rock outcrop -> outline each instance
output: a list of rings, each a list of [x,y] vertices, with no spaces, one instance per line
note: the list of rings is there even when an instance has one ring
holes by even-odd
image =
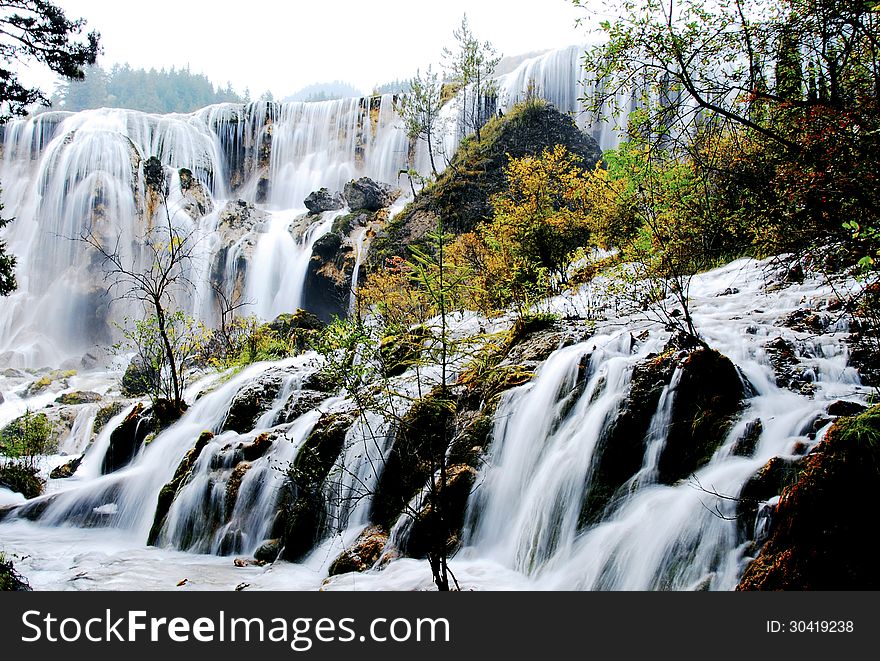
[[[839,419],[828,432],[823,440],[803,461],[797,482],[784,489],[775,510],[768,540],[755,560],[748,564],[737,590],[873,590],[880,587],[880,574],[877,570],[875,545],[867,541],[874,539],[871,529],[876,517],[876,496],[880,482],[880,408],[875,407],[859,416]]]
[[[306,197],[304,203],[310,214],[314,215],[322,213],[326,211],[333,211],[341,209],[346,205],[346,201],[342,194],[338,193],[332,193],[326,188],[322,188],[313,192]]]

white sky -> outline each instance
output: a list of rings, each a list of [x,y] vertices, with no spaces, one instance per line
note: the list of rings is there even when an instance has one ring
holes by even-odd
[[[501,55],[513,55],[585,42],[586,27],[574,28],[575,19],[585,15],[567,0],[283,0],[145,0],[136,2],[117,0],[54,0],[72,18],[86,18],[89,29],[99,30],[104,53],[98,62],[105,67],[127,62],[135,68],[189,67],[195,73],[205,73],[216,85],[230,82],[239,93],[248,87],[254,99],[268,89],[279,99],[313,82],[347,81],[366,92],[377,84],[411,77],[417,68],[440,63],[442,47],[453,45],[452,33],[466,12],[473,32],[479,39],[491,41]]]

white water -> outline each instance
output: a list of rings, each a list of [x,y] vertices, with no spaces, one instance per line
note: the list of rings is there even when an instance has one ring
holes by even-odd
[[[583,530],[577,524],[600,432],[623,401],[634,363],[663,347],[668,334],[650,321],[629,318],[613,321],[586,342],[556,351],[541,367],[535,380],[506,394],[496,417],[494,440],[471,501],[464,534],[465,546],[450,563],[463,589],[732,589],[748,559],[737,546],[736,523],[721,518],[710,510],[729,507],[686,480],[670,487],[656,482],[655,467],[676,378],[664,392],[648,434],[643,467],[629,483],[629,491],[598,524]],[[236,391],[271,366],[255,365],[199,400],[180,422],[158,436],[128,468],[110,476],[74,481],[47,510],[39,524],[16,521],[1,523],[5,548],[30,555],[22,568],[39,588],[137,588],[153,568],[166,584],[189,573],[193,588],[229,590],[240,576],[255,589],[422,589],[432,585],[426,561],[394,559],[385,569],[323,580],[330,563],[369,521],[369,495],[375,487],[390,440],[387,417],[367,413],[350,428],[339,464],[349,481],[335,479],[329,522],[338,533],[327,538],[300,564],[275,563],[270,569],[233,570],[230,561],[142,547],[153,515],[155,495],[203,428],[218,428]],[[818,279],[767,293],[763,285],[768,265],[742,260],[693,280],[693,317],[704,340],[732,359],[755,390],[742,414],[713,459],[695,473],[702,486],[734,496],[749,477],[773,456],[790,456],[797,443],[815,443],[804,435],[829,402],[841,398],[864,402],[867,394],[852,368],[846,367],[845,327],[832,325],[827,333],[813,338],[777,325],[791,311],[832,296],[832,290]],[[228,469],[210,462],[225,444],[246,442],[274,421],[284,399],[299,386],[290,378],[251,434],[218,436],[203,452],[193,480],[171,509],[192,517],[201,503],[211,487],[199,479]],[[246,537],[239,548],[251,552],[266,533],[277,483],[255,471],[243,483],[235,524]],[[810,397],[779,389],[763,346],[780,335],[797,343],[815,377],[815,395]],[[290,461],[316,418],[315,412],[279,429],[285,441],[271,450],[279,461]],[[731,447],[749,421],[760,419],[764,428],[752,458],[731,456]],[[112,520],[113,530],[78,530],[52,526],[84,520]],[[217,552],[221,534],[214,531],[194,547]],[[309,368],[302,358],[280,364],[293,377]],[[60,550],[70,543],[84,551],[64,567]],[[418,393],[412,375],[403,375],[397,385]],[[461,331],[475,333],[479,320],[463,318]],[[254,463],[251,471],[268,470],[269,456]],[[330,400],[319,408],[328,412],[339,407],[343,400]],[[174,515],[163,534],[173,544]],[[580,373],[586,375],[582,390],[573,390]],[[406,410],[406,399],[396,403],[398,417]],[[590,356],[586,371],[580,370],[583,356]],[[731,287],[739,293],[716,296]],[[632,344],[644,329],[649,335]]]
[[[252,228],[247,235],[256,244],[247,272],[246,298],[253,302],[252,311],[265,318],[291,310],[300,300],[309,243],[321,237],[317,230],[301,245],[286,230],[303,211],[303,199],[321,186],[340,191],[347,181],[362,176],[407,188],[398,173],[408,168],[409,144],[392,95],[385,96],[314,103],[215,105],[188,115],[154,115],[119,109],[100,109],[77,113],[51,112],[4,127],[0,176],[5,214],[16,219],[1,236],[19,260],[17,292],[4,301],[0,314],[0,356],[7,365],[33,367],[56,365],[114,341],[114,322],[141,315],[140,309],[106,295],[107,280],[92,249],[77,239],[90,232],[107,245],[119,245],[120,252],[133,266],[143,265],[142,244],[150,224],[164,218],[164,209],[155,209],[149,219],[142,164],[153,155],[165,165],[169,183],[169,212],[178,231],[193,234],[197,248],[190,275],[195,290],[181,295],[186,310],[210,325],[216,322],[210,273],[218,272],[227,282],[214,283],[231,293],[235,276],[234,264],[244,238],[229,250],[226,264],[213,267],[219,244],[218,215],[229,199],[241,198],[272,212],[267,227]],[[509,108],[532,88],[570,114],[606,148],[617,144],[616,125],[608,111],[591,118],[577,112],[586,89],[579,63],[583,48],[572,46],[526,61],[515,71],[499,79],[499,108]],[[186,167],[203,186],[211,208],[204,217],[188,211],[177,170]],[[459,139],[454,121],[441,121],[438,139],[450,158]],[[431,171],[425,147],[418,143],[413,164],[423,175]],[[454,102],[443,110],[452,119]]]

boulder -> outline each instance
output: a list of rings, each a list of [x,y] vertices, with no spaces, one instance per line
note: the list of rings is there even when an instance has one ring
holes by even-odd
[[[48,476],[52,479],[66,479],[72,477],[82,462],[83,457],[79,456],[52,470]]]
[[[310,214],[314,215],[328,211],[334,211],[344,208],[346,201],[342,194],[338,192],[332,193],[326,188],[322,188],[309,194],[304,201],[304,203]]]
[[[661,483],[672,484],[687,477],[710,460],[712,455],[724,441],[735,414],[740,411],[745,394],[745,389],[738,370],[729,359],[715,350],[703,347],[691,352],[680,365],[682,372],[673,394],[671,417],[666,443],[658,461],[658,478]]]
[[[393,188],[385,184],[378,183],[366,177],[348,182],[344,187],[343,196],[348,206],[353,212],[362,210],[371,211],[377,211],[390,205],[393,201]]]
[[[66,393],[61,395],[55,399],[56,403],[64,405],[77,405],[100,402],[102,400],[102,396],[98,393],[86,391],[87,392],[76,392]]]
[[[880,574],[877,570],[874,523],[876,519],[876,497],[880,484],[880,407],[875,407],[856,417],[838,419],[821,442],[803,461],[798,479],[784,491],[775,510],[769,538],[757,557],[746,569],[736,590],[875,590],[880,588]]]
[[[181,487],[186,483],[204,447],[214,438],[214,434],[209,431],[205,431],[200,435],[192,449],[188,451],[178,466],[171,481],[160,490],[153,524],[148,537],[148,545],[154,545],[157,541],[168,512]]]
[[[318,421],[297,455],[288,473],[271,536],[281,538],[283,542],[283,559],[295,562],[306,556],[321,536],[325,509],[323,483],[343,448],[346,434],[355,418],[354,413],[342,413],[324,414]]]
[[[223,430],[231,430],[241,434],[251,431],[259,418],[270,409],[281,388],[284,376],[280,370],[269,370],[242,387],[233,399],[223,425]]]
[[[254,554],[254,560],[260,563],[270,563],[275,561],[278,557],[281,551],[281,542],[279,539],[265,540],[256,551]]]
[[[352,546],[346,549],[334,560],[329,569],[329,577],[347,573],[367,571],[378,562],[389,539],[388,533],[382,528],[378,526],[369,526],[361,533]]]
[[[134,408],[111,434],[109,446],[102,462],[101,474],[108,474],[116,471],[128,465],[138,453],[146,440],[171,424],[181,417],[183,411],[177,408],[167,400],[160,399],[150,408],[146,408],[143,403],[138,403]]]
[[[426,503],[415,517],[402,550],[410,557],[422,558],[427,556],[436,540],[443,545],[447,554],[455,553],[460,544],[460,537],[468,501],[478,474],[476,469],[467,465],[453,465],[446,468],[445,486],[437,475],[437,501],[441,504],[442,518],[432,502]]]
[[[740,543],[754,538],[754,533],[757,515],[761,504],[782,493],[785,488],[797,480],[802,459],[795,459],[780,457],[773,457],[745,483],[737,497],[736,511],[738,538]]]
[[[680,353],[672,346],[668,346],[661,354],[648,356],[634,366],[627,397],[622,400],[620,408],[610,423],[604,426],[595,451],[589,479],[589,487],[580,513],[580,524],[585,527],[598,521],[620,488],[641,469],[646,448],[645,442],[650,423],[657,409],[664,388],[670,384]]]

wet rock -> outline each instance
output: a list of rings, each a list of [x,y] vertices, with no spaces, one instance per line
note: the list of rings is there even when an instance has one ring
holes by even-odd
[[[268,433],[262,433],[251,443],[244,445],[239,445],[238,449],[244,461],[251,462],[255,461],[265,455],[274,444],[275,438]]]
[[[781,323],[784,326],[799,332],[817,335],[826,332],[831,324],[832,320],[829,315],[808,309],[797,309],[788,315]]]
[[[467,503],[477,478],[477,470],[467,465],[455,465],[447,467],[444,486],[438,475],[436,502],[440,504],[439,511],[434,502],[427,502],[416,515],[405,543],[402,549],[407,556],[419,558],[426,557],[434,546],[441,543],[448,554],[454,553],[460,545],[460,539]]]
[[[225,502],[226,508],[226,519],[229,520],[235,508],[238,498],[242,482],[248,471],[252,468],[252,464],[248,462],[241,462],[236,465],[230,476],[226,486],[226,498]]]
[[[774,513],[774,524],[767,542],[746,569],[737,590],[876,590],[880,585],[880,574],[877,570],[873,523],[876,519],[876,495],[880,486],[880,408],[875,407],[855,418],[840,418],[828,432],[825,438],[803,461],[802,470],[796,482],[784,491]]]
[[[241,530],[236,528],[228,530],[223,536],[218,546],[218,555],[223,556],[230,556],[241,552],[244,544],[244,536]]]
[[[777,387],[784,388],[809,396],[813,395],[815,378],[811,371],[803,367],[800,363],[798,351],[794,343],[781,337],[777,337],[764,345],[764,349],[775,372]]]
[[[81,456],[73,459],[60,466],[57,467],[52,470],[48,476],[52,479],[66,479],[72,477],[82,462],[83,457]]]
[[[323,483],[343,448],[346,434],[355,419],[354,413],[341,412],[322,415],[300,450],[289,471],[282,495],[278,514],[273,527],[273,537],[278,536],[283,540],[283,559],[295,562],[303,558],[314,546],[321,536],[325,510]]]
[[[275,561],[278,557],[281,551],[281,540],[276,539],[266,541],[261,544],[254,554],[254,558],[257,562],[264,563],[270,563]]]
[[[704,348],[691,352],[681,365],[682,374],[674,393],[670,424],[666,442],[658,462],[658,478],[662,483],[671,484],[688,476],[706,463],[724,440],[735,414],[739,412],[745,393],[744,387],[738,371],[728,358],[712,349]]]
[[[748,422],[741,436],[735,443],[731,452],[735,456],[749,457],[753,455],[759,439],[763,431],[763,423],[759,418]]]
[[[158,383],[159,376],[155,369],[141,358],[135,357],[130,362],[123,375],[121,383],[121,391],[124,396],[133,397],[137,397],[150,394],[154,389],[155,384]]]
[[[840,416],[854,416],[863,413],[867,410],[867,407],[862,404],[855,402],[843,400],[837,400],[829,405],[826,410],[829,415],[837,417]]]
[[[390,529],[391,525],[413,497],[426,483],[434,466],[439,466],[454,432],[453,414],[450,410],[450,393],[438,388],[414,403],[400,423],[396,432],[393,444],[378,482],[371,505],[371,520]]]
[[[79,392],[64,393],[55,399],[56,403],[64,405],[77,405],[100,402],[103,398],[100,394],[93,392]]]
[[[320,392],[314,390],[298,389],[293,392],[279,415],[279,420],[275,421],[275,424],[288,423],[293,422],[306,413],[317,408],[327,397],[326,393]]]
[[[211,198],[204,185],[197,179],[193,175],[192,171],[186,168],[181,168],[179,171],[180,186],[183,197],[182,208],[194,220],[198,220],[202,218],[213,211],[213,204]]]
[[[328,211],[334,211],[344,208],[346,201],[342,194],[338,192],[332,193],[326,188],[322,188],[309,194],[304,201],[304,203],[310,214],[314,215]]]
[[[362,532],[352,546],[346,549],[334,560],[329,569],[329,576],[335,576],[346,573],[367,571],[378,562],[389,539],[388,533],[382,528],[378,526],[369,526]]]
[[[209,431],[204,431],[198,438],[193,448],[188,451],[176,469],[171,481],[166,484],[160,491],[153,523],[148,538],[148,545],[155,545],[173,501],[184,484],[189,480],[193,469],[204,447],[214,438],[214,434]]]
[[[368,178],[365,177],[348,182],[344,188],[343,195],[347,204],[352,211],[377,211],[390,205],[393,201],[392,187],[386,184],[378,183]]]
[[[233,399],[223,426],[223,430],[231,430],[241,434],[251,431],[259,418],[270,409],[280,390],[284,377],[283,373],[277,370],[269,370],[242,387]]]
[[[749,479],[742,488],[737,496],[736,513],[738,537],[740,543],[754,538],[756,519],[760,505],[781,494],[783,490],[797,479],[801,460],[781,457],[775,457],[770,460]]]
[[[664,389],[671,381],[679,356],[678,350],[668,346],[663,353],[647,357],[633,368],[629,392],[609,424],[605,425],[597,445],[589,477],[589,485],[581,511],[580,526],[590,525],[598,521],[611,503],[619,489],[638,472],[642,465],[645,451],[645,438]]]
[[[98,434],[110,420],[121,412],[126,405],[120,401],[115,401],[100,408],[95,417],[93,428],[94,433]]]

